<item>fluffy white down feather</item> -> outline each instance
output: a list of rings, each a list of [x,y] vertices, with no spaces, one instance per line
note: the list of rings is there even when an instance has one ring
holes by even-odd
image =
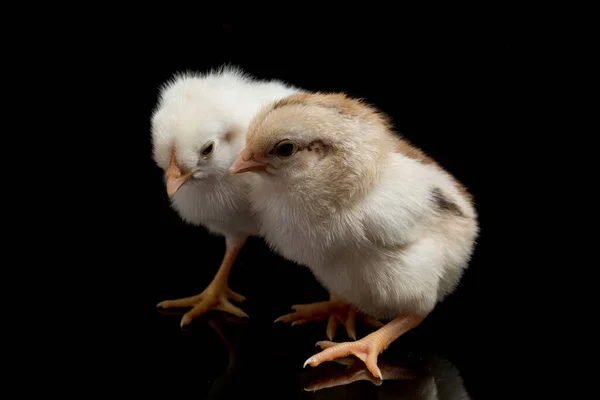
[[[151,129],[154,161],[163,170],[167,168],[173,146],[176,150],[180,166],[189,170],[200,167],[200,171],[182,186],[171,200],[172,206],[186,222],[203,227],[213,233],[234,239],[241,236],[257,234],[256,222],[251,213],[247,196],[250,176],[231,176],[227,170],[245,144],[248,124],[258,109],[267,102],[279,99],[300,90],[278,80],[261,81],[252,77],[237,67],[226,66],[206,73],[179,73],[161,87],[159,101],[151,119]],[[216,146],[210,158],[202,159],[200,152],[203,146],[212,140]]]
[[[334,107],[323,107],[303,104],[296,107],[266,108],[256,117],[250,130],[248,149],[262,157],[270,157],[267,147],[287,137],[305,147],[310,143],[336,143],[337,160],[326,150],[297,153],[288,159],[268,158],[272,165],[265,172],[244,174],[253,176],[254,182],[250,195],[254,209],[260,217],[260,233],[274,250],[290,260],[309,267],[319,281],[333,294],[371,316],[390,320],[405,312],[413,312],[425,316],[456,287],[470,259],[479,228],[475,209],[471,201],[459,190],[453,177],[436,164],[427,164],[394,149],[389,137],[393,135],[385,126],[354,116],[345,115]],[[460,208],[461,217],[441,209],[436,190]],[[362,186],[367,176],[372,180],[369,185]],[[353,197],[352,202],[339,199]]]

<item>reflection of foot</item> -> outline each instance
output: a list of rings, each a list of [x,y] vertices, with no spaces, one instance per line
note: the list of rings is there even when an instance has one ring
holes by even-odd
[[[208,318],[207,323],[217,334],[221,339],[228,349],[229,353],[229,367],[231,367],[235,361],[237,352],[232,342],[231,337],[232,336],[231,332],[227,330],[230,324],[235,325],[246,323],[249,319],[237,317],[232,314],[226,314],[215,315]]]
[[[353,359],[348,358],[334,360],[349,367],[346,371],[333,374],[324,378],[313,381],[304,389],[307,391],[313,391],[345,385],[359,381],[369,381],[375,385],[380,386],[384,380],[407,380],[416,378],[416,374],[405,368],[387,364],[381,364],[380,370],[383,378],[379,379],[375,377],[366,369],[364,364]]]
[[[383,327],[382,323],[362,314],[357,312],[355,308],[349,305],[333,299],[333,300],[309,304],[296,305],[291,308],[296,312],[287,314],[276,319],[275,322],[281,321],[287,323],[292,322],[292,326],[298,325],[308,322],[318,322],[328,320],[326,335],[332,341],[340,323],[345,326],[348,335],[351,339],[356,340],[356,332],[355,328],[357,315],[358,313],[358,318],[371,327],[378,328]]]
[[[369,371],[377,378],[382,379],[382,375],[380,370],[377,365],[377,358],[391,343],[403,334],[417,326],[422,322],[423,317],[416,315],[403,315],[398,317],[383,327],[359,340],[353,342],[335,343],[331,341],[321,341],[316,344],[324,350],[311,357],[304,363],[304,367],[308,364],[314,367],[326,361],[330,361],[351,355],[354,355],[364,362]]]
[[[248,318],[247,314],[228,300],[231,299],[236,302],[241,302],[245,300],[245,297],[233,291],[226,285],[216,285],[211,283],[203,292],[197,295],[190,297],[174,300],[167,300],[158,304],[157,307],[166,309],[175,308],[192,307],[192,309],[183,316],[181,322],[182,327],[189,324],[195,319],[205,314],[211,310],[219,310],[239,317]]]

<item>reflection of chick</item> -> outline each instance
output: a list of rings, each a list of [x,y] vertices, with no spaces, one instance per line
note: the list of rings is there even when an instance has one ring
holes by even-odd
[[[430,372],[434,379],[433,385],[435,385],[438,399],[443,400],[469,400],[470,396],[469,396],[465,387],[459,370],[447,360],[439,357],[436,357],[430,362],[429,367]]]
[[[319,342],[324,351],[305,361],[312,366],[352,354],[360,358],[374,375],[382,378],[377,363],[378,355],[400,336],[419,325],[441,299],[453,291],[469,261],[478,231],[477,215],[469,194],[452,176],[420,151],[393,133],[390,124],[383,115],[364,103],[339,94],[297,94],[266,106],[253,120],[249,127],[246,147],[230,168],[233,173],[256,171],[250,195],[261,222],[261,234],[274,249],[285,257],[307,266],[332,295],[374,318],[392,321],[360,340],[345,343]]]
[[[318,373],[319,378],[313,381],[307,386],[305,390],[312,391],[346,385],[359,381],[368,381],[378,386],[381,386],[383,380],[408,380],[416,378],[416,374],[409,369],[379,361],[380,370],[383,378],[379,379],[375,377],[366,369],[365,365],[354,358],[347,357],[335,360],[339,364],[346,365],[346,370],[332,373]]]
[[[240,380],[244,380],[244,373],[243,356],[237,342],[236,338],[232,337],[232,332],[240,333],[239,324],[245,322],[245,320],[226,314],[210,318],[207,322],[218,335],[227,348],[228,352],[228,364],[226,370],[212,383],[211,387],[206,396],[207,399],[226,398],[230,395],[229,391],[233,390],[232,397],[237,395],[235,381]]]
[[[380,399],[425,400],[466,400],[470,398],[463,384],[459,371],[448,361],[436,356],[418,368],[410,369],[397,365],[381,362],[381,371],[385,382],[373,377],[362,363],[350,358],[336,360],[350,366],[346,372],[321,375],[322,370],[316,373],[319,378],[313,380],[304,390],[311,391],[322,391],[328,398],[337,397],[335,391],[344,391],[344,397],[349,399],[356,398],[363,398],[366,394],[361,388],[375,394],[368,397]],[[376,386],[369,389],[363,386],[359,389],[353,386],[346,388],[345,386],[360,381],[369,381]]]

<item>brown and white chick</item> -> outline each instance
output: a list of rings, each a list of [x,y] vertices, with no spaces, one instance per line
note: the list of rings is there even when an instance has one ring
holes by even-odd
[[[387,116],[361,101],[341,94],[302,93],[274,102],[261,110],[250,124],[246,147],[229,170],[234,174],[250,171],[255,178],[250,196],[260,221],[260,234],[273,249],[285,257],[308,267],[333,296],[376,319],[384,319],[389,323],[360,340],[338,344],[328,341],[317,343],[324,350],[305,361],[312,366],[353,354],[362,360],[374,376],[382,378],[377,363],[377,356],[404,333],[418,326],[442,299],[455,289],[471,257],[479,230],[477,214],[471,196],[459,182],[434,161],[394,132]]]
[[[248,197],[249,177],[229,175],[228,169],[245,145],[247,129],[250,120],[265,103],[296,93],[298,89],[278,81],[257,81],[236,67],[224,67],[217,71],[212,71],[204,75],[188,73],[178,74],[161,88],[158,104],[151,117],[151,129],[154,161],[165,173],[166,188],[172,206],[186,223],[203,227],[213,234],[224,236],[226,243],[226,251],[220,267],[210,285],[200,294],[186,298],[160,302],[157,307],[167,308],[192,307],[181,319],[182,327],[213,308],[242,317],[248,317],[241,309],[230,303],[229,299],[239,302],[246,298],[228,288],[228,279],[232,265],[248,237],[257,234],[257,224],[251,213]]]

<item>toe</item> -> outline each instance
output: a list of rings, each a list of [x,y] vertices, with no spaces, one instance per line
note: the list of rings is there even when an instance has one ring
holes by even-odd
[[[158,303],[157,307],[160,308],[164,309],[173,308],[179,308],[188,307],[192,306],[187,302],[182,299],[180,300],[166,300],[159,303]]]
[[[228,301],[227,300],[223,300],[216,308],[217,309],[234,315],[243,318],[249,318],[249,317],[246,313],[236,306],[235,306]]]
[[[276,319],[275,319],[274,323],[278,322],[282,322],[287,323],[292,322],[300,318],[299,317],[297,314],[298,313],[291,313],[279,317]]]
[[[183,316],[180,323],[180,327],[182,327],[182,328],[188,325],[192,322],[193,318],[188,313]]]
[[[356,312],[352,310],[351,310],[348,315],[346,319],[345,325],[348,337],[352,339],[353,340],[357,340],[356,337],[355,320],[356,322]]]
[[[193,307],[199,302],[203,299],[203,293],[197,295],[189,297],[173,300],[166,300],[159,303],[157,305],[158,308],[176,308]]]
[[[382,374],[377,364],[377,356],[378,358],[377,352],[372,351],[368,355],[365,361],[365,366],[366,364],[367,368],[374,377],[379,379],[381,380],[383,379]]]
[[[273,322],[282,322],[286,323],[303,320],[307,322],[320,322],[326,320],[328,316],[328,314],[312,308],[306,308],[302,305],[297,305],[292,307],[296,312],[289,313],[278,318]]]
[[[338,320],[335,316],[331,316],[329,319],[328,324],[326,330],[326,335],[329,340],[332,341],[339,325],[339,321]]]
[[[337,345],[338,344],[332,341],[320,341],[316,343],[315,346],[317,346],[324,350],[325,349],[327,349]]]
[[[230,289],[227,289],[227,294],[229,298],[230,298],[234,301],[239,303],[240,302],[244,302],[246,299],[246,297],[242,295],[237,293]]]
[[[332,361],[352,354],[364,362],[367,368],[374,377],[378,379],[382,379],[382,375],[380,370],[377,365],[377,359],[379,352],[377,347],[368,342],[363,342],[359,341],[342,343],[337,344],[330,341],[321,341],[316,344],[324,350],[319,353],[314,355],[305,362],[304,366],[309,365],[313,367],[327,361]]]
[[[377,365],[377,356],[375,356],[375,360],[371,360],[371,358],[367,357],[367,361],[365,361],[365,364],[370,373],[376,378],[379,379],[383,379],[383,376],[381,375],[381,371]]]
[[[212,308],[210,304],[206,302],[201,302],[193,308],[182,317],[182,326],[187,325],[193,320],[198,318],[205,314]]]
[[[311,357],[305,362],[305,366],[308,364],[314,367],[324,362],[329,361],[347,356],[351,354],[356,354],[355,347],[356,342],[335,344],[337,343],[327,341],[321,341],[315,344],[325,350]]]
[[[381,322],[376,320],[375,319],[368,316],[361,316],[361,318],[363,321],[363,322],[372,327],[378,329],[384,326],[385,325]]]

